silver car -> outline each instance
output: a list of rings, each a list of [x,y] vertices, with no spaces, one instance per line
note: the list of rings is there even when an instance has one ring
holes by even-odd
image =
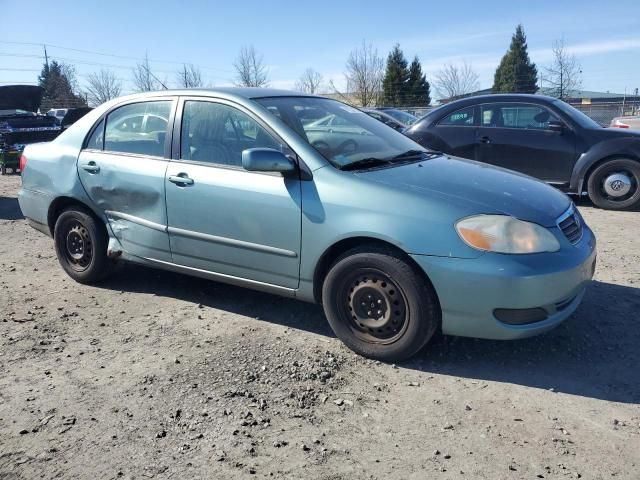
[[[640,130],[640,116],[622,116],[613,118],[610,124],[610,127],[617,128],[629,129]]]

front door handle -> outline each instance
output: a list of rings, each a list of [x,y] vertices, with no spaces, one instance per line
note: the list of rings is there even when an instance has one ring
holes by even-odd
[[[194,180],[189,177],[188,174],[184,173],[180,173],[177,175],[172,175],[168,177],[169,182],[173,183],[179,186],[193,185],[194,184]]]
[[[479,142],[485,144],[489,144],[491,143],[491,139],[487,136],[482,136],[481,138],[480,136]]]
[[[90,161],[85,164],[82,164],[81,167],[82,168],[86,171],[90,173],[95,174],[99,172],[101,168],[97,165],[95,161]]]

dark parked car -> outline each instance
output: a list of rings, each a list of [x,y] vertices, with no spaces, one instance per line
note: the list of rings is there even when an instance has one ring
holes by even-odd
[[[401,132],[405,130],[409,126],[397,120],[393,117],[389,115],[385,112],[374,109],[366,109],[361,109],[370,116],[380,121],[394,129]]]
[[[418,117],[407,112],[391,107],[379,107],[375,109],[382,112],[383,112],[403,124],[408,126],[412,125],[418,121]]]
[[[14,172],[18,169],[20,155],[26,144],[53,140],[62,131],[55,117],[34,113],[40,106],[42,94],[42,88],[37,86],[20,85],[0,86],[0,172],[3,176],[10,167]]]
[[[541,95],[504,94],[473,97],[453,102],[433,110],[404,133],[425,147],[462,157],[518,171],[545,181],[568,193],[580,195],[587,192],[593,203],[602,208],[618,210],[640,206],[640,132],[602,127],[589,117],[562,101]]]
[[[65,130],[89,112],[94,109],[90,107],[79,107],[77,108],[69,109],[66,114],[60,122],[62,130]]]

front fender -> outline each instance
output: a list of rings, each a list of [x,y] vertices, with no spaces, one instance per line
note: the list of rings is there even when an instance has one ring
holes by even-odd
[[[604,158],[615,156],[633,158],[640,161],[640,138],[628,137],[621,137],[602,141],[596,144],[580,156],[574,167],[571,178],[570,185],[570,193],[582,193],[586,175],[593,166]]]

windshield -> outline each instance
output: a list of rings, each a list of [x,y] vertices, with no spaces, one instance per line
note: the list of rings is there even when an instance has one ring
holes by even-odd
[[[571,106],[563,101],[559,100],[554,100],[554,104],[564,113],[577,123],[583,128],[603,128],[600,124],[582,112]]]
[[[306,97],[270,97],[255,100],[276,116],[282,120],[335,166],[342,169],[351,164],[365,160],[392,160],[409,152],[425,152],[425,149],[405,136],[359,110],[337,101],[329,99]]]
[[[417,117],[408,113],[398,110],[390,109],[388,110],[383,110],[383,112],[394,118],[399,121],[408,126],[411,125],[417,121]]]

